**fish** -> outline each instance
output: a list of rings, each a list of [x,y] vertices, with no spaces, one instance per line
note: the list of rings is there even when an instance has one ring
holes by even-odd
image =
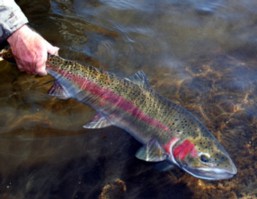
[[[91,106],[96,112],[96,116],[82,127],[88,129],[97,129],[111,126],[115,126],[124,130],[142,144],[135,155],[138,159],[149,162],[154,162],[167,163],[171,167],[175,165],[189,174],[197,178],[205,180],[223,180],[231,178],[237,173],[237,168],[228,153],[215,137],[196,116],[181,106],[162,96],[151,87],[146,75],[143,71],[139,71],[134,74],[127,77],[122,77],[108,71],[102,70],[90,65],[83,64],[54,55],[49,55],[46,64],[46,70],[55,80],[55,82],[49,91],[49,94],[61,99],[67,99],[72,98],[81,103]]]

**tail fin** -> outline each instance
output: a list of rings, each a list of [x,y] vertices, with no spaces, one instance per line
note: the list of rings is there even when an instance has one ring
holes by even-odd
[[[15,63],[15,61],[14,57],[10,48],[9,47],[7,48],[3,48],[0,52],[0,61],[6,60],[6,61],[10,62]]]

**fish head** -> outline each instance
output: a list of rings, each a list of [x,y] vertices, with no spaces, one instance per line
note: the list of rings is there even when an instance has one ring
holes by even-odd
[[[235,165],[228,154],[220,143],[216,139],[211,133],[210,135],[196,139],[185,138],[183,139],[177,139],[177,143],[176,141],[170,149],[170,153],[169,151],[171,161],[176,164],[185,171],[195,177],[206,180],[217,180],[228,179],[234,176],[238,172]]]

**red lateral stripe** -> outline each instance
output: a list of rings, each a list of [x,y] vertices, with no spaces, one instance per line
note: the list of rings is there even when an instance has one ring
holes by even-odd
[[[194,158],[197,153],[196,152],[195,146],[192,142],[188,140],[184,140],[180,145],[176,146],[176,148],[174,148],[173,153],[174,157],[182,160],[189,155],[192,155]]]
[[[150,125],[163,130],[167,131],[169,130],[168,126],[167,126],[163,124],[159,121],[153,118],[152,118],[145,114],[137,107],[134,104],[123,97],[117,94],[109,89],[99,86],[95,83],[90,81],[85,78],[75,74],[62,70],[56,72],[63,75],[69,80],[74,82],[81,90],[85,90],[95,96],[99,97],[100,103],[104,105],[104,101],[106,101],[110,103],[111,104],[116,105],[121,109],[125,111],[135,117],[137,117],[141,120]]]

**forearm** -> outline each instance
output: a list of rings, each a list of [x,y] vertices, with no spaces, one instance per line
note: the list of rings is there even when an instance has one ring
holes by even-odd
[[[21,10],[19,6],[13,1],[15,0],[0,0],[0,43],[1,43],[7,39],[10,35],[22,26],[27,23],[28,23],[28,20],[24,14]]]

